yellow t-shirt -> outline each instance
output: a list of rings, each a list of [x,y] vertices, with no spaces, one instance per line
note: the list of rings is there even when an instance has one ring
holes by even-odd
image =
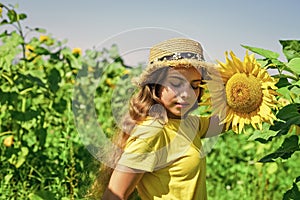
[[[146,171],[137,186],[139,196],[144,200],[156,200],[160,199],[169,200],[207,200],[206,187],[206,163],[205,158],[201,153],[202,149],[201,138],[207,131],[210,119],[196,116],[189,116],[184,119],[169,119],[168,123],[163,125],[157,120],[149,118],[134,128],[123,153],[119,161],[119,165],[126,166],[135,169]]]

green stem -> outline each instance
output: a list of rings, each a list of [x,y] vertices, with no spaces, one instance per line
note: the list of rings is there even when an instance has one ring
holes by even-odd
[[[26,52],[25,43],[25,39],[21,24],[20,23],[19,19],[17,19],[17,24],[18,28],[16,29],[20,32],[19,33],[23,40],[22,44],[21,42],[22,50],[23,57],[26,61],[25,57],[26,59],[25,55],[26,57],[25,50]]]
[[[0,137],[4,136],[5,135],[11,134],[15,134],[15,133],[11,131],[8,131],[0,133]]]
[[[14,12],[16,15],[16,23],[17,25],[11,23],[12,26],[15,27],[15,28],[18,32],[22,38],[23,40],[22,44],[21,42],[22,51],[22,55],[25,60],[26,60],[25,57],[25,50],[26,52],[25,43],[25,39],[22,27],[19,19],[19,15],[15,12]],[[6,9],[8,12],[12,10],[13,9],[11,9],[7,6],[1,3],[0,4],[1,7]]]
[[[22,101],[22,106],[21,111],[24,112],[25,112],[26,108],[26,98],[23,98]]]
[[[280,73],[280,75],[276,75],[273,77],[277,78],[282,77],[280,78],[284,77],[283,78],[291,79],[295,81],[298,81],[300,79],[293,76],[286,74],[284,74]]]
[[[282,70],[282,74],[284,70],[285,71],[290,73],[294,76],[289,76],[289,78],[294,80],[297,81],[299,80],[299,74],[298,74],[292,70],[287,66],[285,64],[285,66]]]
[[[6,74],[2,73],[1,76],[5,78],[10,84],[10,85],[14,85],[13,84],[12,78],[11,80]]]

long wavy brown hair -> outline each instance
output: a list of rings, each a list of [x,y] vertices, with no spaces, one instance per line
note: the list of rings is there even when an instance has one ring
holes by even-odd
[[[113,154],[110,158],[113,165],[109,166],[101,164],[97,174],[97,177],[92,186],[88,192],[87,197],[94,199],[101,199],[102,196],[107,187],[110,177],[113,171],[114,167],[118,161],[124,149],[126,142],[129,137],[132,130],[136,124],[145,120],[147,116],[151,115],[150,116],[160,120],[163,123],[167,122],[167,114],[164,109],[161,103],[159,96],[160,91],[167,74],[170,67],[163,67],[156,70],[150,74],[144,82],[140,84],[138,91],[131,97],[129,104],[129,110],[127,114],[123,117],[122,126],[117,131],[112,140],[121,151],[112,152]],[[192,109],[196,109],[201,96],[201,91],[197,101]]]

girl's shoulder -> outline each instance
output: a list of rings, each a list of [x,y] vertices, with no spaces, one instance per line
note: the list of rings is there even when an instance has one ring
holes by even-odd
[[[191,114],[189,115],[188,115],[187,119],[190,120],[196,121],[203,120],[209,120],[210,117],[208,116],[200,116],[195,114]]]
[[[148,116],[145,120],[135,125],[134,129],[132,131],[131,136],[136,137],[143,138],[147,138],[152,137],[156,135],[163,130],[164,126],[164,124],[159,120],[149,117]]]
[[[141,122],[137,124],[137,126],[146,127],[144,126],[156,128],[160,128],[164,126],[164,123],[162,122],[158,119],[151,117],[146,117],[146,119]]]
[[[174,123],[183,124],[192,125],[196,126],[205,124],[209,123],[210,118],[207,116],[201,116],[193,114],[189,114],[186,118],[180,120],[176,119],[170,120],[170,122],[174,124]]]

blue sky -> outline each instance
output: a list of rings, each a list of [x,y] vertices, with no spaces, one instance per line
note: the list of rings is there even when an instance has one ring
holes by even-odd
[[[141,61],[146,58],[149,47],[155,43],[170,37],[187,36],[199,41],[203,46],[209,59],[224,61],[224,52],[232,50],[242,59],[246,50],[239,45],[243,44],[268,49],[281,53],[281,46],[278,40],[291,39],[300,39],[300,11],[300,1],[296,0],[254,0],[250,1],[234,0],[221,1],[213,0],[209,1],[199,0],[164,1],[160,0],[142,1],[135,0],[127,1],[121,1],[112,0],[108,1],[94,0],[79,1],[63,0],[0,0],[5,4],[19,4],[18,10],[27,14],[28,18],[23,24],[24,26],[44,28],[57,39],[67,39],[70,47],[78,47],[85,49],[96,47],[101,48],[116,42],[119,47],[121,55],[128,56],[128,62],[139,57]]]

